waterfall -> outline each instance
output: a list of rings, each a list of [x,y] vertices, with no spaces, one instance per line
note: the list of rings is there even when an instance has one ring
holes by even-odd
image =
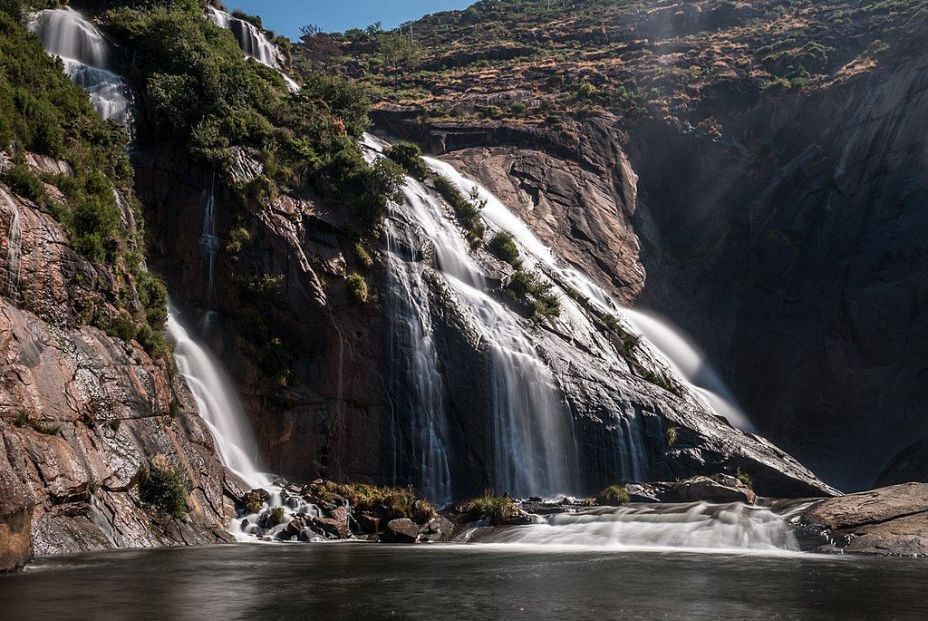
[[[278,49],[259,28],[247,21],[237,18],[226,12],[209,5],[206,8],[206,15],[209,20],[218,26],[232,32],[245,55],[268,67],[277,70],[285,80],[291,92],[298,92],[301,88],[296,82],[282,71],[280,66]]]
[[[110,45],[96,27],[74,10],[65,8],[37,12],[30,21],[30,30],[39,37],[48,54],[61,57],[65,72],[72,80],[88,92],[93,107],[104,119],[113,120],[125,126],[129,125],[131,110],[131,98],[127,83],[123,78],[107,69],[110,61]]]
[[[800,552],[799,543],[789,521],[795,510],[782,515],[766,508],[736,503],[718,505],[701,502],[686,504],[633,504],[618,508],[603,508],[538,517],[535,524],[500,529],[478,527],[461,536],[467,542],[504,544],[557,546],[619,550],[640,549],[742,552]]]
[[[454,182],[462,191],[467,192],[476,186],[481,199],[487,201],[482,215],[494,228],[510,233],[522,249],[562,287],[569,287],[578,293],[600,312],[622,318],[631,331],[643,337],[648,347],[664,365],[668,371],[689,387],[709,409],[723,416],[735,426],[748,431],[754,430],[751,423],[735,402],[730,392],[704,356],[675,328],[666,321],[655,316],[621,306],[604,290],[583,273],[559,260],[550,248],[537,237],[527,224],[484,187],[466,178],[447,162],[431,158],[425,158],[431,168]],[[561,300],[570,315],[584,314],[571,299],[565,298]]]
[[[7,295],[11,300],[15,299],[19,288],[20,274],[20,264],[22,249],[22,234],[20,210],[16,202],[4,190],[0,189],[0,195],[5,206],[10,209],[10,220],[7,235],[7,262],[8,272]]]
[[[213,172],[209,190],[204,202],[203,225],[202,232],[199,242],[200,249],[205,253],[208,283],[207,295],[208,303],[212,304],[214,300],[214,282],[215,262],[221,241],[216,234],[215,217],[215,172]]]
[[[390,220],[400,219],[418,226],[433,244],[439,270],[445,281],[469,310],[489,352],[490,372],[488,383],[493,417],[491,434],[492,438],[493,484],[497,491],[521,495],[539,494],[550,495],[569,493],[577,489],[577,452],[571,417],[548,366],[541,359],[527,332],[526,322],[491,297],[485,276],[470,254],[469,245],[439,199],[416,180],[407,177],[403,190],[404,202],[395,207]],[[426,331],[431,330],[427,307],[412,304],[416,322]],[[383,150],[384,143],[370,136],[365,136],[365,146],[377,154]],[[434,370],[433,353],[425,352],[424,366]],[[428,378],[429,390],[437,390],[437,384]],[[432,375],[420,372],[419,382]]]
[[[448,437],[444,386],[433,336],[430,306],[424,266],[418,261],[414,250],[417,246],[409,227],[400,225],[398,213],[387,219],[385,228],[388,254],[390,285],[389,312],[391,320],[390,357],[390,378],[392,399],[393,455],[393,478],[395,484],[400,482],[400,471],[411,477],[421,494],[442,506],[453,500],[452,481],[446,445]],[[412,446],[407,449],[399,440],[403,437],[412,437]],[[401,459],[409,465],[401,468],[397,461]]]
[[[181,322],[178,310],[169,303],[169,318],[167,324],[167,333],[174,345],[175,360],[179,371],[184,378],[194,397],[200,415],[209,427],[224,465],[241,477],[251,488],[270,488],[270,480],[259,468],[256,462],[257,446],[236,391],[218,362],[205,348],[195,341]]]

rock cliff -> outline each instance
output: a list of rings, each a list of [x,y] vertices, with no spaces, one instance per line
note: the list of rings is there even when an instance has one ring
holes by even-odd
[[[226,540],[225,526],[229,508],[223,494],[225,473],[186,387],[164,360],[155,361],[135,342],[128,343],[87,324],[86,317],[115,311],[109,303],[114,273],[81,257],[53,216],[0,182],[0,356],[4,368],[0,385],[0,484],[4,490],[0,504],[0,570],[17,567],[36,554],[52,554],[111,548],[205,543]],[[141,477],[157,460],[168,460],[190,483],[185,519],[175,519],[141,500],[139,488]],[[31,165],[41,172],[51,166],[67,175],[67,165],[41,158],[31,158]]]

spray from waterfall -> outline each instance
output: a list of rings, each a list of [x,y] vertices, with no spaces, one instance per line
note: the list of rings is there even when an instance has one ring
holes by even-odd
[[[218,361],[192,337],[181,321],[179,311],[169,303],[169,318],[167,324],[167,333],[174,345],[175,358],[178,369],[193,394],[200,415],[208,425],[223,463],[252,488],[270,488],[271,481],[258,466],[258,451],[256,443],[237,393]]]
[[[568,287],[579,294],[601,313],[619,317],[636,333],[643,336],[652,352],[663,362],[669,372],[677,376],[701,398],[705,406],[719,414],[741,429],[752,431],[753,427],[709,362],[679,331],[660,318],[621,306],[604,290],[583,273],[559,260],[550,248],[542,242],[524,222],[495,196],[479,184],[467,179],[448,163],[434,158],[425,158],[431,168],[454,182],[463,191],[468,192],[475,186],[481,199],[487,201],[482,215],[493,227],[511,234],[520,246],[562,287]],[[564,295],[562,303],[572,315],[582,314],[573,300]]]
[[[30,30],[39,37],[48,54],[62,58],[64,70],[71,80],[86,90],[95,109],[104,119],[113,120],[125,126],[130,125],[132,99],[129,88],[124,79],[110,70],[110,45],[96,27],[71,8],[65,8],[37,12],[30,21]]]

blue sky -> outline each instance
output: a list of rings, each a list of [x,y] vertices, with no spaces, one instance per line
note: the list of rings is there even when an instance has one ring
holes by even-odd
[[[377,21],[383,22],[384,28],[392,28],[402,23],[437,11],[466,8],[475,0],[225,0],[224,4],[231,9],[238,9],[261,16],[266,27],[281,35],[298,38],[300,25],[317,24],[327,31],[342,31],[354,27],[363,28]]]

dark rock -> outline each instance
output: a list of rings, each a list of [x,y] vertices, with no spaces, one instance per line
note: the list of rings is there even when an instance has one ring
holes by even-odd
[[[453,539],[454,531],[454,524],[449,520],[441,515],[433,519],[424,526],[421,530],[421,535],[424,540],[431,542],[448,542]]]
[[[417,543],[420,539],[420,527],[411,520],[407,518],[400,518],[389,521],[383,534],[380,540],[386,543]]]

